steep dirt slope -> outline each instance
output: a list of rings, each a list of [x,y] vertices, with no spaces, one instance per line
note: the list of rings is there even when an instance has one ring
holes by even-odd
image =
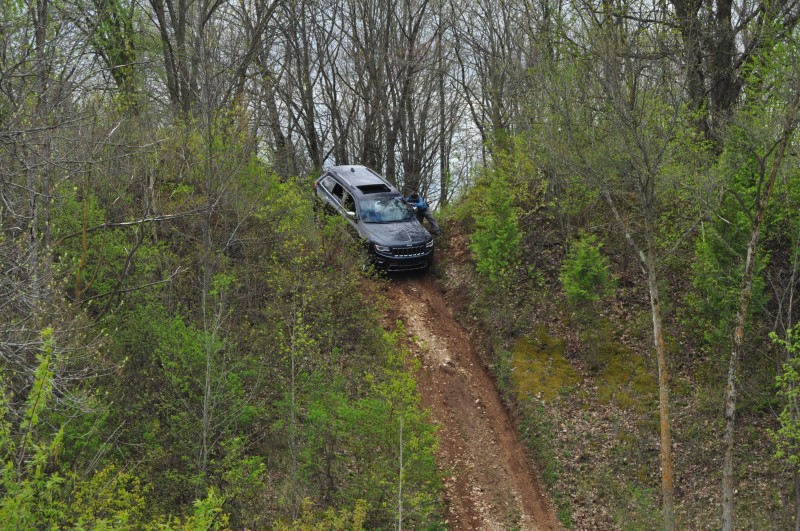
[[[446,471],[445,482],[448,507],[448,526],[454,530],[505,530],[509,529],[546,530],[560,529],[555,513],[535,477],[506,410],[502,405],[494,384],[476,354],[467,331],[453,319],[444,296],[431,275],[395,278],[391,282],[388,295],[397,314],[392,316],[403,320],[409,334],[418,345],[417,352],[423,363],[418,375],[419,388],[424,406],[429,409],[440,428],[439,467]]]

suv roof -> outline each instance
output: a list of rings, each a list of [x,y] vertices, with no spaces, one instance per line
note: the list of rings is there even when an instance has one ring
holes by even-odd
[[[346,166],[336,166],[329,169],[328,171],[336,176],[355,192],[362,195],[386,192],[394,192],[399,193],[392,185],[379,175],[367,167],[358,165],[350,165]]]

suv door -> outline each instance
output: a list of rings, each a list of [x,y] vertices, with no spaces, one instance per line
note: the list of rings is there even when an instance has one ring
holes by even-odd
[[[355,201],[351,194],[345,190],[341,183],[330,174],[320,179],[318,191],[318,195],[323,201],[327,210],[332,214],[339,215],[345,218],[348,223],[348,230],[354,238],[359,238],[360,232],[358,229],[358,219]]]
[[[359,222],[357,210],[354,199],[350,193],[345,190],[342,191],[341,206],[341,212],[348,223],[348,229],[353,237],[357,239],[360,237]]]
[[[354,199],[349,192],[343,190],[342,201],[342,205],[345,216],[349,219],[355,219],[357,212]]]

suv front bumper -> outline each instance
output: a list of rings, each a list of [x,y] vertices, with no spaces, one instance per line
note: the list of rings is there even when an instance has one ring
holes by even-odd
[[[423,245],[408,247],[391,247],[388,252],[376,250],[373,245],[372,255],[372,259],[375,266],[380,269],[388,271],[402,271],[421,270],[429,268],[432,264],[434,255],[434,248]]]

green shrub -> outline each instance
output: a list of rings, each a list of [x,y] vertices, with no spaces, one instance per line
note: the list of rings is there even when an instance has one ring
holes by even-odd
[[[144,491],[137,477],[123,471],[117,471],[113,464],[98,470],[90,477],[85,477],[74,464],[64,461],[64,447],[73,443],[66,435],[65,424],[51,426],[54,390],[53,363],[51,358],[54,342],[52,328],[42,332],[44,346],[38,357],[39,364],[19,418],[10,406],[0,370],[0,520],[4,528],[31,529],[51,529],[69,527],[105,529],[135,528],[141,526],[144,507]]]
[[[503,284],[510,276],[512,270],[520,263],[520,243],[522,235],[519,225],[517,208],[513,204],[513,197],[509,190],[509,185],[503,176],[497,174],[490,184],[486,192],[486,208],[483,214],[476,217],[476,229],[471,238],[471,248],[476,260],[476,268],[478,272],[486,276],[495,284]]]
[[[572,245],[562,266],[560,277],[567,297],[569,301],[579,306],[590,305],[608,293],[613,288],[614,280],[609,271],[609,265],[607,257],[600,252],[602,245],[593,234],[583,233]]]

